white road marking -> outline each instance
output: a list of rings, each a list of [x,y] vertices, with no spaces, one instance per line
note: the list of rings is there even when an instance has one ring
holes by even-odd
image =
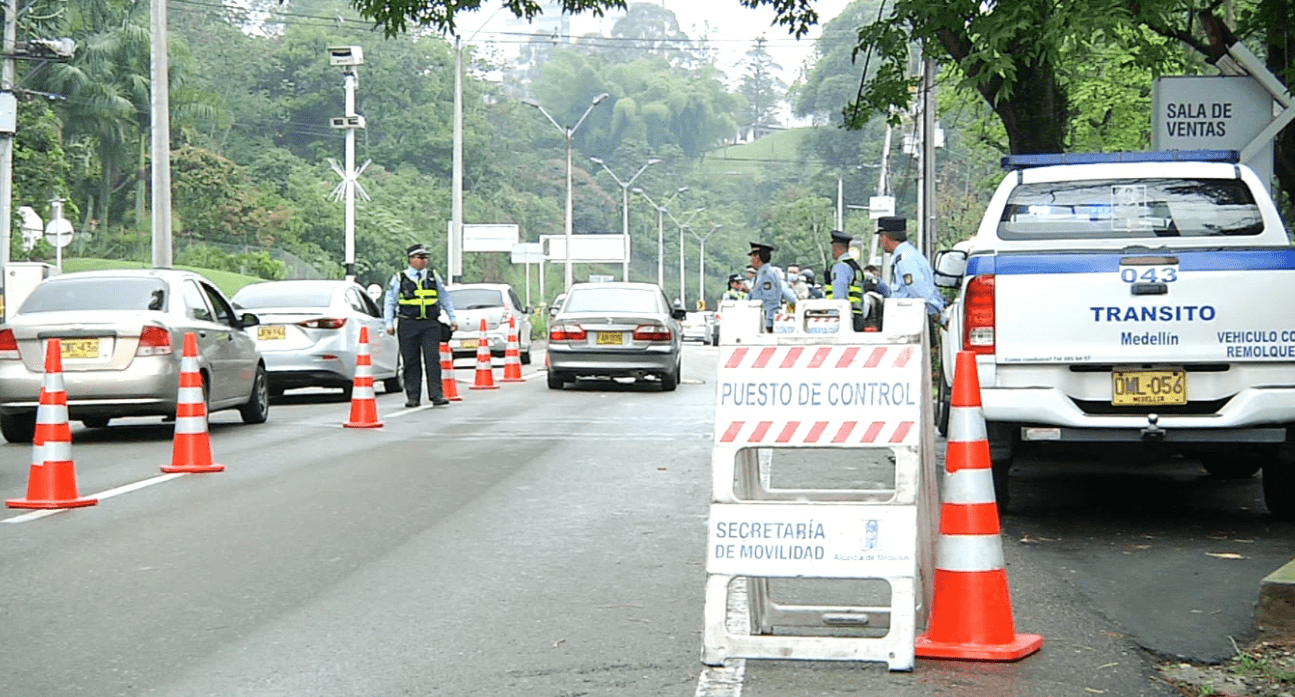
[[[188,473],[170,473],[107,490],[99,493],[86,495],[85,498],[96,498],[100,501],[184,476]],[[20,523],[35,520],[65,511],[70,509],[43,509],[1,520],[0,523]]]

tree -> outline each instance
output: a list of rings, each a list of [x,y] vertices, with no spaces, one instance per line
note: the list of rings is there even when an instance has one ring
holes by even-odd
[[[745,71],[738,91],[747,100],[747,106],[739,119],[739,128],[754,138],[758,137],[765,129],[778,124],[777,109],[787,85],[775,73],[783,68],[776,64],[766,48],[767,39],[761,35],[756,41],[755,45],[746,52]]]

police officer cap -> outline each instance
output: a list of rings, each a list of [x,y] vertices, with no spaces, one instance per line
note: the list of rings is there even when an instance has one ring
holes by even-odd
[[[852,236],[842,231],[834,230],[830,234],[832,243],[837,244],[848,245],[853,238]]]
[[[750,242],[751,251],[749,252],[754,253],[759,251],[770,252],[776,251],[774,246],[756,242]]]
[[[407,254],[409,257],[420,256],[426,257],[431,255],[423,244],[419,243],[420,244],[414,244],[408,247]]]
[[[890,216],[886,216],[878,219],[878,230],[884,235],[897,239],[906,239],[906,219],[902,217]],[[897,234],[888,234],[890,233],[899,233]]]
[[[727,281],[730,285],[735,282],[739,282],[743,280],[742,276],[738,274],[729,274]]]
[[[812,283],[815,279],[815,275],[814,270],[807,268],[801,270],[800,275],[808,282]]]

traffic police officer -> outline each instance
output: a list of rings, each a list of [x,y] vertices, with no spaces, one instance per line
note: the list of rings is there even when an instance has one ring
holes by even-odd
[[[834,229],[831,233],[831,252],[835,261],[826,274],[826,297],[830,299],[847,299],[851,308],[853,327],[855,331],[864,331],[863,299],[865,278],[863,270],[851,256],[849,250],[849,243],[853,238],[848,234]]]
[[[747,294],[743,289],[743,278],[737,274],[731,274],[728,278],[728,288],[722,296],[721,301],[740,301],[747,299]]]
[[[414,244],[407,249],[408,267],[391,278],[383,307],[387,334],[394,334],[397,330],[396,318],[399,317],[399,347],[402,359],[406,396],[406,408],[419,406],[422,389],[423,364],[426,364],[428,395],[432,404],[438,406],[449,404],[442,391],[439,346],[442,340],[442,324],[439,318],[442,311],[447,315],[451,332],[458,328],[452,301],[434,270],[429,269],[429,253],[423,244]]]
[[[928,316],[938,318],[946,303],[934,283],[933,270],[925,256],[907,240],[906,219],[901,217],[883,217],[877,220],[883,249],[892,255],[892,282],[889,289],[889,297],[904,298],[919,298],[925,300]]]
[[[795,293],[785,284],[770,264],[771,254],[775,248],[769,245],[752,242],[750,253],[752,265],[756,272],[752,281],[748,299],[762,301],[764,320],[764,330],[771,333],[773,327],[774,317],[783,300],[794,305],[797,300]]]

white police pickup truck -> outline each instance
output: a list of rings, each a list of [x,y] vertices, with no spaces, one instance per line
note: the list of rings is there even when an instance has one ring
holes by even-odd
[[[1002,162],[1008,173],[993,196],[977,232],[962,248],[937,255],[937,283],[959,289],[942,336],[942,365],[953,365],[957,350],[976,352],[1000,508],[1008,504],[1007,474],[1015,454],[1037,442],[1086,443],[1144,443],[1199,459],[1210,474],[1222,478],[1250,477],[1261,468],[1266,506],[1276,516],[1295,519],[1295,252],[1279,214],[1259,178],[1230,151],[1171,151],[1167,152],[1009,156]],[[946,413],[949,378],[941,391]]]

